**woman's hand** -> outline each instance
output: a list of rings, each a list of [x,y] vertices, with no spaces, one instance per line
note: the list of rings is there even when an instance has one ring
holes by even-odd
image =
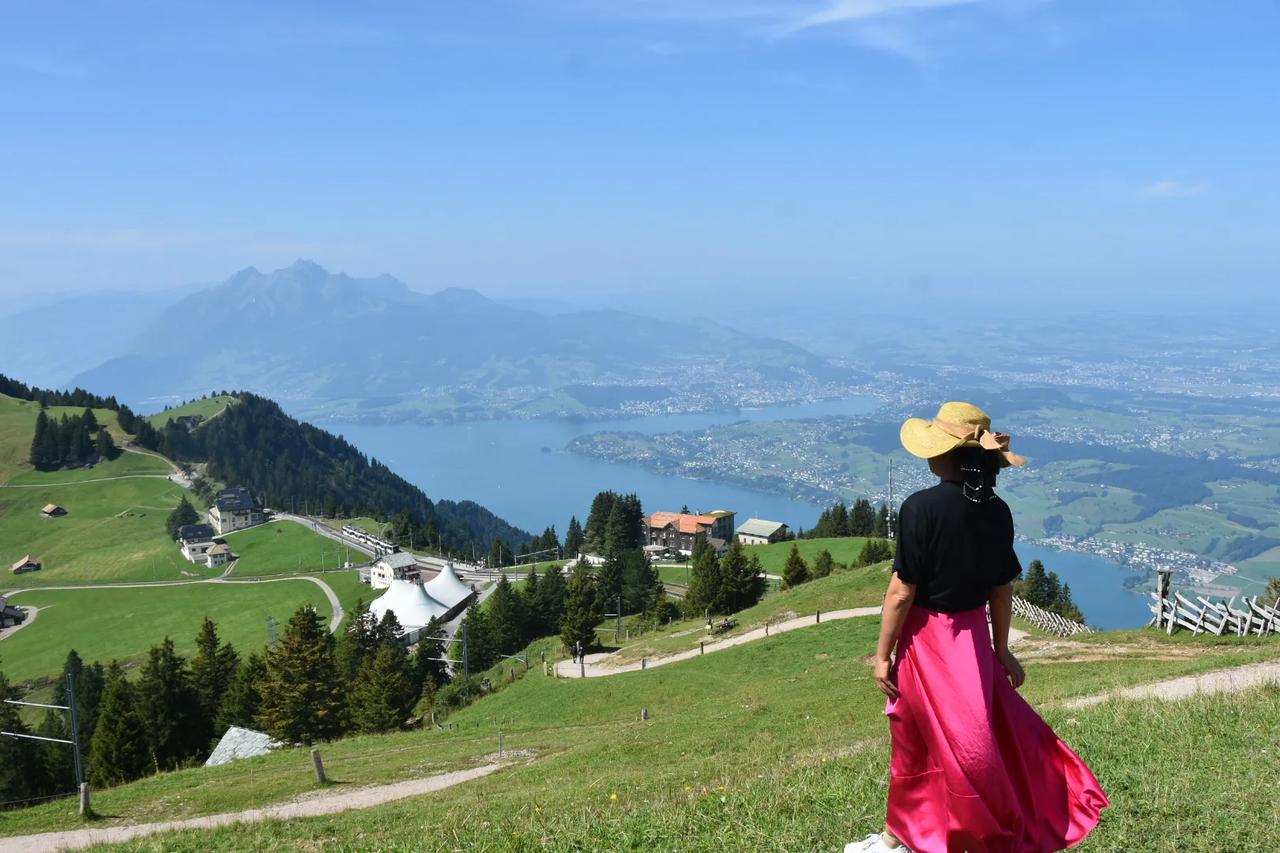
[[[1001,666],[1009,678],[1012,684],[1015,689],[1020,688],[1025,679],[1025,674],[1023,669],[1016,657],[1007,649],[997,653],[997,657]]]
[[[900,696],[899,691],[891,677],[892,661],[886,658],[879,658],[875,660],[874,677],[880,690],[888,697],[895,700]]]

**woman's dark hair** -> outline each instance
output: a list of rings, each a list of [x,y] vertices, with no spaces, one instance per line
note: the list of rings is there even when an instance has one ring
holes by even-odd
[[[970,500],[976,502],[984,502],[994,497],[994,489],[1000,466],[999,452],[975,446],[962,446],[951,451],[960,469],[964,496]]]

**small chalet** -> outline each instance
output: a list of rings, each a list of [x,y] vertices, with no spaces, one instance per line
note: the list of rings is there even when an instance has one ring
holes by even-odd
[[[656,512],[644,518],[642,530],[646,552],[655,553],[658,549],[687,555],[691,553],[697,534],[705,534],[709,543],[719,552],[724,550],[733,535],[735,512],[718,510],[707,514],[697,514],[666,512]]]
[[[29,554],[20,560],[14,563],[11,567],[11,571],[14,575],[30,572],[39,571],[42,567],[41,562],[32,558]]]
[[[59,505],[50,503],[45,506],[40,512],[46,517],[55,517],[67,515],[67,510]]]
[[[373,563],[369,573],[369,582],[371,587],[375,589],[381,589],[390,588],[392,580],[410,580],[419,577],[419,567],[413,554],[405,552],[397,552],[382,555]]]
[[[265,515],[249,490],[244,488],[230,488],[219,491],[209,511],[210,523],[218,534],[224,534],[264,523]]]
[[[23,609],[9,604],[8,596],[0,596],[0,629],[13,627],[20,624],[25,621],[26,613]]]
[[[219,541],[212,545],[206,552],[204,556],[204,562],[209,567],[214,567],[224,565],[232,559],[232,553],[228,546],[224,543]]]
[[[210,524],[189,524],[179,527],[177,537],[184,557],[192,562],[205,562],[206,553],[215,545],[214,530]]]
[[[750,518],[738,528],[736,535],[740,543],[744,545],[758,545],[769,544],[784,540],[788,532],[788,527],[785,523],[754,518]]]

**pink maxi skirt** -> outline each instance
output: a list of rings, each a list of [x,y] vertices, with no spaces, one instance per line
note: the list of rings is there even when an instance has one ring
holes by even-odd
[[[923,853],[1047,853],[1064,849],[1081,841],[1098,823],[1100,810],[1110,805],[1095,776],[1075,753],[1067,747],[1012,686],[995,657],[984,607],[958,613],[940,613],[912,607],[899,640],[895,668],[900,697],[886,704],[892,743],[891,775],[886,826],[913,851]]]

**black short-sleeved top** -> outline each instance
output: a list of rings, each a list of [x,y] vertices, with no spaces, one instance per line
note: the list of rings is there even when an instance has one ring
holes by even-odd
[[[914,604],[934,611],[959,612],[975,608],[987,602],[992,588],[1012,581],[1022,570],[1013,548],[1014,531],[1010,508],[999,496],[977,503],[965,498],[960,482],[945,481],[936,486],[914,493],[903,502],[899,515],[899,530],[893,570],[902,581],[917,585]]]

